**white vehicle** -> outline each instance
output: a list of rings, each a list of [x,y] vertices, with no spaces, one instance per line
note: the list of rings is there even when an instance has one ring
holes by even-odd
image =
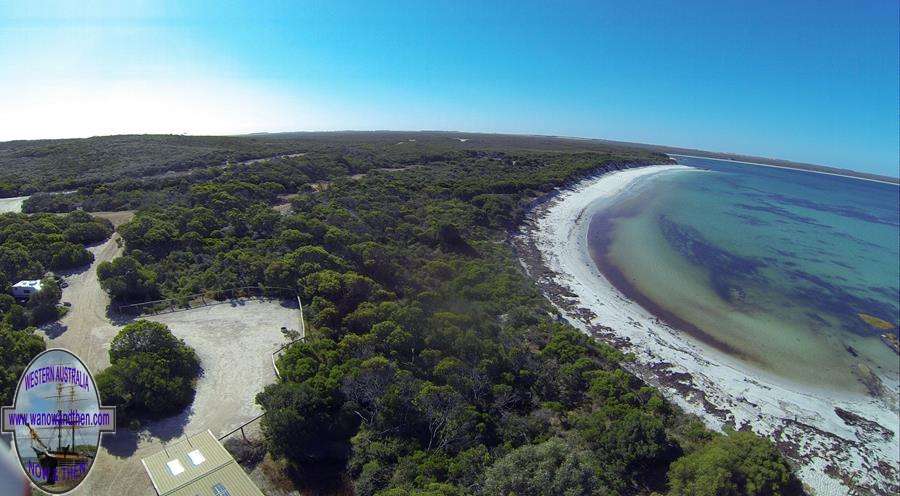
[[[34,294],[38,292],[43,288],[40,280],[22,280],[12,286],[11,292],[14,297],[20,299],[29,299]]]

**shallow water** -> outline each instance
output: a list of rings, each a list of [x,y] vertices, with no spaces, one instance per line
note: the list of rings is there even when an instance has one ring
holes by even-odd
[[[709,170],[651,175],[627,197],[592,217],[589,236],[592,254],[599,268],[622,292],[678,328],[709,345],[779,377],[823,389],[860,393],[869,391],[861,380],[860,363],[875,371],[890,388],[897,389],[900,360],[880,339],[884,332],[896,333],[900,312],[900,190],[897,186],[840,177],[716,160],[678,157],[679,163]],[[860,318],[861,312],[894,324],[892,330],[877,329]]]

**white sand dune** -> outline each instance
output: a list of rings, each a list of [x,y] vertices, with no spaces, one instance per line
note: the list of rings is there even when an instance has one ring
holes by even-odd
[[[626,169],[586,180],[569,189],[556,192],[553,198],[534,209],[514,241],[527,271],[537,279],[544,293],[572,324],[590,334],[636,354],[636,361],[628,367],[636,374],[662,390],[670,400],[703,418],[711,428],[749,428],[772,439],[797,466],[802,480],[818,495],[840,495],[854,493],[896,494],[898,486],[898,419],[896,403],[896,383],[886,385],[894,397],[886,400],[863,396],[838,396],[827,391],[813,390],[767,375],[668,326],[639,305],[626,299],[596,268],[587,248],[587,230],[593,214],[637,186],[640,181],[657,174],[704,172],[676,164]],[[842,410],[843,419],[835,409]]]

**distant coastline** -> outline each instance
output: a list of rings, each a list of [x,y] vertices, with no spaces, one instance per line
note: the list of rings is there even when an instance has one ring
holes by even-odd
[[[707,159],[728,160],[729,162],[782,169],[834,176],[886,184],[896,186],[900,186],[900,179],[896,179],[869,174],[857,173],[852,174],[831,172],[822,167],[821,170],[810,168],[802,168],[794,166],[778,165],[725,158],[672,153],[666,153],[671,157],[681,157]]]

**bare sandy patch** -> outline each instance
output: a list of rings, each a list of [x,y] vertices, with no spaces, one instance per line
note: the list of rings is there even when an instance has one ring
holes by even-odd
[[[5,213],[13,212],[14,213],[22,213],[22,206],[25,200],[30,197],[26,196],[20,197],[0,198],[0,214]]]

